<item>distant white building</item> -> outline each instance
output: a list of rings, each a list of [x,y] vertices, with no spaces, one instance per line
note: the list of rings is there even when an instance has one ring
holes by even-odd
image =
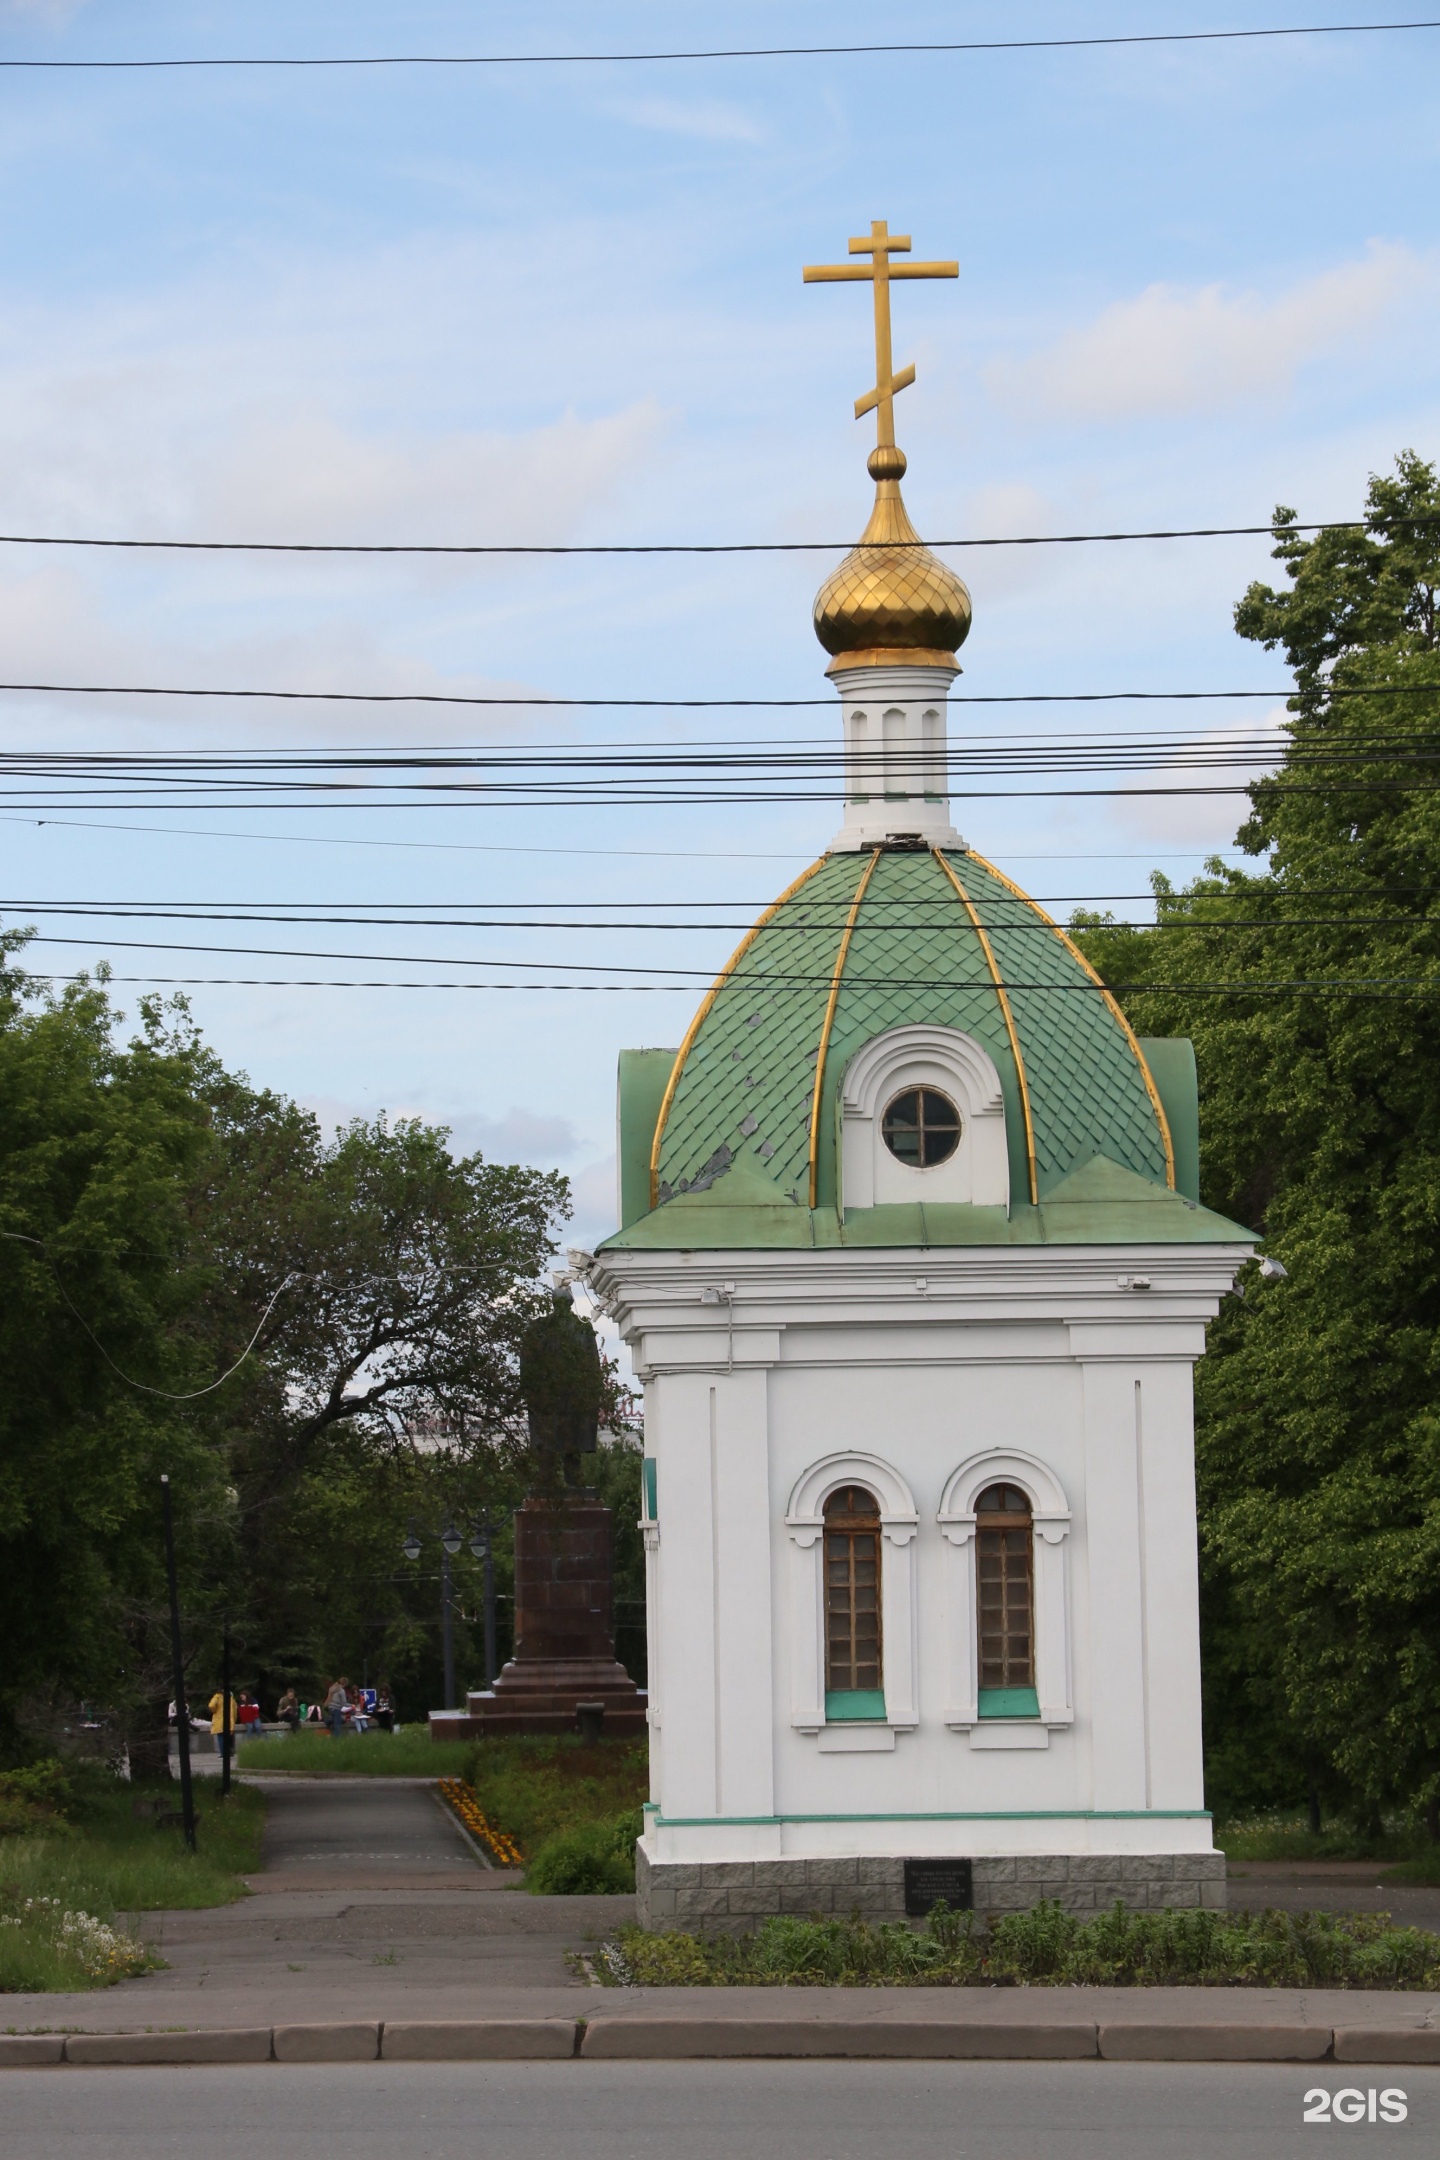
[[[645,1391],[652,1796],[638,1858],[643,1921],[738,1930],[775,1911],[920,1912],[937,1892],[991,1911],[1054,1895],[1070,1906],[1224,1903],[1224,1868],[1203,1802],[1191,1369],[1252,1235],[1198,1206],[1196,1071],[1188,1042],[1139,1040],[1065,932],[952,829],[945,761],[946,698],[971,616],[966,587],[921,544],[905,512],[887,397],[881,397],[876,506],[863,540],[820,590],[814,621],[840,695],[848,771],[845,822],[827,851],[754,925],[678,1049],[624,1053],[619,1083],[621,1226],[588,1268],[588,1286],[617,1321]],[[878,382],[890,387],[887,321]]]

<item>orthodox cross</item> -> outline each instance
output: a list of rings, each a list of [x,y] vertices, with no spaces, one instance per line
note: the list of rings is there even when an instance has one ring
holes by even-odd
[[[849,254],[872,256],[870,264],[853,264],[806,266],[803,271],[804,282],[873,281],[876,364],[876,386],[854,404],[857,420],[870,410],[877,411],[877,445],[883,448],[895,447],[893,403],[895,394],[915,381],[916,371],[913,364],[893,372],[889,286],[892,279],[958,278],[958,262],[891,263],[891,255],[910,252],[910,236],[889,235],[887,221],[872,221],[870,236],[848,240]]]

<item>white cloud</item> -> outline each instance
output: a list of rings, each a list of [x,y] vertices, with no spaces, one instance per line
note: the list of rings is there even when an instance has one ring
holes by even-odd
[[[753,117],[732,104],[719,100],[685,101],[659,98],[615,102],[608,108],[619,118],[637,127],[709,141],[759,143],[764,140],[764,131]]]
[[[1118,822],[1142,842],[1153,842],[1159,852],[1168,847],[1227,848],[1249,813],[1249,798],[1243,794],[1179,793],[1126,796],[1115,801]],[[1155,790],[1203,788],[1209,778],[1218,786],[1241,789],[1279,764],[1285,745],[1284,723],[1289,717],[1284,706],[1279,704],[1254,719],[1231,727],[1208,730],[1195,737],[1201,756],[1223,752],[1234,758],[1221,769],[1208,771],[1180,761],[1195,756],[1195,752],[1180,752],[1136,783]]]
[[[1229,290],[1218,283],[1196,288],[1160,282],[1107,308],[1090,324],[1070,330],[1047,348],[1021,360],[992,362],[986,376],[993,393],[1009,405],[1055,418],[1098,419],[1210,409],[1242,399],[1282,395],[1303,364],[1373,337],[1390,314],[1407,300],[1437,294],[1437,264],[1404,245],[1374,242],[1364,256],[1297,283],[1275,296]]]

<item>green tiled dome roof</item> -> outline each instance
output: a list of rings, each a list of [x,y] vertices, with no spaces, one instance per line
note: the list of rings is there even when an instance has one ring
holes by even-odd
[[[741,1172],[748,1197],[833,1210],[836,1205],[837,1099],[847,1061],[863,1044],[891,1028],[926,1023],[960,1029],[984,1045],[1000,1073],[1005,1098],[1012,1208],[1040,1200],[1098,1155],[1163,1190],[1175,1184],[1173,1147],[1161,1100],[1139,1044],[1114,1003],[1063,931],[994,868],[970,853],[896,848],[829,855],[807,872],[756,925],[699,1012],[675,1063],[654,1135],[651,1206]]]

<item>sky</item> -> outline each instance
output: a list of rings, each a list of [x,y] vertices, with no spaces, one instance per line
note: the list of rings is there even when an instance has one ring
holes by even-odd
[[[467,68],[0,71],[0,530],[8,534],[376,542],[834,541],[837,554],[457,560],[191,556],[0,545],[0,676],[6,681],[662,700],[641,710],[240,702],[0,692],[0,749],[13,753],[834,740],[831,709],[667,711],[667,698],[830,699],[808,617],[815,588],[869,514],[868,429],[851,411],[874,377],[868,290],[801,283],[880,216],[961,275],[896,290],[895,356],[919,373],[896,407],[910,513],[928,538],[1263,523],[1282,501],[1307,519],[1351,516],[1399,450],[1440,453],[1440,32],[1091,50]],[[523,807],[497,802],[130,807],[11,777],[0,794],[0,920],[44,927],[30,964],[61,975],[108,959],[125,1010],[157,980],[206,975],[434,982],[660,966],[694,971],[666,989],[192,987],[192,1012],[226,1061],[336,1120],[383,1111],[445,1122],[463,1147],[568,1172],[582,1245],[613,1227],[613,1070],[621,1046],[675,1043],[737,932],[826,845],[841,816],[830,801]],[[0,0],[0,60],[608,50],[973,38],[1194,30],[1284,20],[1275,0],[859,5],[853,0],[616,0],[212,7],[147,0]],[[1235,640],[1230,611],[1250,578],[1273,575],[1265,537],[947,552],[975,597],[959,693],[973,698],[1127,690],[1274,689],[1274,704],[952,707],[956,773],[968,738],[1194,730],[1271,754],[1286,681],[1280,658]],[[1184,879],[1231,842],[1246,806],[1235,793],[1104,796],[1025,770],[956,784],[955,824],[1060,915],[1089,900],[1140,917],[1152,867]],[[578,924],[605,901],[718,904],[686,930],[190,925],[35,913],[64,906],[225,903],[433,911],[540,902]],[[272,957],[136,949],[161,939],[271,949]]]

